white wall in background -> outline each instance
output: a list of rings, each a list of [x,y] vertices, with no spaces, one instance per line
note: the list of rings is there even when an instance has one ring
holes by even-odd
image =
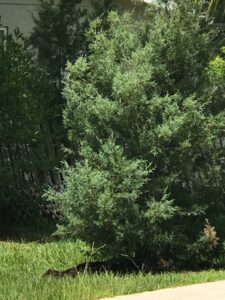
[[[7,26],[10,32],[12,32],[18,27],[23,34],[29,34],[32,29],[33,25],[32,14],[35,14],[38,4],[38,0],[0,0],[0,12],[1,22],[3,26]],[[130,0],[112,0],[120,7],[129,7]],[[91,9],[90,0],[83,0],[79,6],[87,9]],[[157,3],[157,0],[137,0],[141,2],[153,3]]]
[[[18,27],[22,33],[27,34],[29,34],[32,29],[33,25],[32,14],[35,14],[38,4],[38,0],[0,0],[0,12],[1,22],[3,26],[8,26],[9,32],[12,32]],[[90,6],[89,0],[83,0],[81,6],[85,8],[89,8]]]
[[[9,30],[9,32],[13,32],[17,27],[25,34],[29,33],[31,31],[33,24],[32,17],[32,13],[35,13],[37,6],[38,1],[36,0],[0,0],[0,10],[1,22],[3,26],[8,26]]]

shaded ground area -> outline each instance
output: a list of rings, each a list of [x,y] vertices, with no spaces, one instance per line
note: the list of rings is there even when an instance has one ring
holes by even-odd
[[[22,241],[27,242],[44,242],[52,240],[52,233],[54,233],[56,229],[56,225],[52,222],[49,221],[45,219],[41,219],[37,222],[30,223],[24,224],[1,224],[0,222],[0,241],[11,241],[18,242]]]
[[[225,281],[217,281],[219,282],[214,282],[202,284],[197,284],[189,286],[174,288],[165,289],[157,291],[149,292],[125,296],[121,296],[112,298],[106,298],[101,300],[111,300],[109,299],[118,300],[202,300],[214,300],[212,299],[219,300],[225,300]]]
[[[67,270],[62,271],[51,269],[48,270],[44,275],[44,277],[49,276],[60,278],[61,277],[70,276],[75,277],[82,273],[82,272],[86,272],[94,274],[95,273],[101,273],[110,272],[119,275],[124,275],[132,273],[138,273],[140,269],[139,269],[138,265],[136,265],[132,259],[126,258],[119,258],[117,259],[112,259],[104,261],[92,261],[79,264],[74,267],[66,269]]]

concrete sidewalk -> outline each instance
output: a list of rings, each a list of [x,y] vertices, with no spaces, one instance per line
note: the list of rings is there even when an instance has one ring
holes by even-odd
[[[125,296],[121,296],[112,298],[108,298],[107,300],[225,300],[225,281],[217,281],[219,282],[214,282],[201,284],[197,284],[189,286],[174,288],[165,289],[156,291],[137,294]],[[101,300],[106,300],[105,298]]]

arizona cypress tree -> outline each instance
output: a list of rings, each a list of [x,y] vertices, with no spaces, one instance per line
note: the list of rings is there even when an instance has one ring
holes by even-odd
[[[208,102],[213,100],[202,94],[205,72],[211,53],[211,35],[200,7],[188,1],[178,1],[176,6],[171,10],[154,7],[147,12],[144,19],[136,21],[128,12],[121,16],[112,12],[108,16],[108,25],[103,31],[101,18],[96,19],[92,24],[87,35],[91,56],[80,58],[75,64],[69,63],[67,69],[67,77],[64,93],[67,103],[64,113],[64,121],[78,160],[74,166],[64,166],[64,185],[60,192],[49,191],[48,195],[49,199],[57,199],[64,217],[64,222],[60,228],[62,233],[87,241],[101,247],[103,253],[113,256],[122,254],[133,255],[154,265],[161,258],[177,260],[178,265],[191,260],[195,262],[206,261],[216,245],[203,230],[205,220],[218,203],[223,206],[222,197],[218,197],[216,202],[212,195],[222,191],[223,180],[219,150],[215,151],[215,143],[222,132],[224,119],[223,112],[219,111],[215,114],[209,108]]]

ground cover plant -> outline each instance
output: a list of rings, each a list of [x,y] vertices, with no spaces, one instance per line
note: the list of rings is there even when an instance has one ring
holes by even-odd
[[[41,276],[46,269],[52,267],[62,270],[73,265],[84,261],[89,258],[83,254],[87,250],[87,246],[80,242],[75,243],[68,241],[60,242],[42,243],[36,242],[32,243],[14,242],[6,242],[0,241],[0,299],[3,300],[37,300],[41,299],[68,300],[94,300],[99,298],[145,291],[149,291],[164,288],[225,279],[225,271],[216,271],[212,270],[196,273],[189,272],[183,273],[167,273],[155,275],[149,274],[134,274],[119,276],[109,273],[94,275],[82,274],[74,278],[65,278],[61,279],[49,278],[44,278]]]

